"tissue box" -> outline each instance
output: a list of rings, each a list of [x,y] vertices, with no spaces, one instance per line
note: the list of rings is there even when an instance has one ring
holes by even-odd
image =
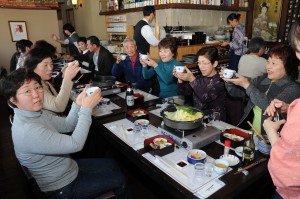
[[[144,140],[144,147],[146,151],[153,155],[163,156],[168,154],[174,152],[175,144],[174,146],[174,141],[167,137],[163,135],[157,135],[153,137],[151,137],[149,138]],[[171,145],[165,147],[160,149],[154,149],[151,145],[156,138],[163,138],[167,140],[167,142],[171,144]]]
[[[237,129],[231,128],[233,129],[228,129],[221,133],[220,140],[223,144],[227,139],[231,141],[231,147],[234,148],[239,147],[237,146],[242,146],[245,141],[245,140],[249,139],[249,134],[246,133]]]

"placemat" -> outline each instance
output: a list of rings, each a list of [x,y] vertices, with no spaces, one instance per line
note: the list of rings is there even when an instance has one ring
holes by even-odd
[[[134,127],[133,123],[127,119],[123,119],[108,123],[104,124],[104,126],[118,137],[124,142],[135,150],[139,150],[143,148],[144,148],[144,140],[151,137],[155,136],[159,134],[157,128],[151,125],[149,125],[148,132],[144,133],[136,133],[133,131],[130,132],[126,129],[132,128]]]
[[[153,164],[172,178],[184,187],[193,193],[195,193],[208,183],[212,181],[221,177],[223,175],[220,175],[215,172],[214,171],[211,177],[204,176],[202,180],[200,181],[195,179],[194,176],[194,165],[190,164],[182,168],[176,165],[179,161],[184,160],[186,161],[188,150],[184,149],[185,148],[181,148],[179,149],[175,149],[175,151],[174,152],[159,158],[153,156],[149,153],[146,153],[142,155]],[[211,156],[207,156],[207,161],[213,162],[214,160]],[[227,172],[231,171],[232,169],[233,168],[229,168]],[[165,163],[166,161],[168,164],[167,166]],[[163,161],[160,160],[163,159]]]

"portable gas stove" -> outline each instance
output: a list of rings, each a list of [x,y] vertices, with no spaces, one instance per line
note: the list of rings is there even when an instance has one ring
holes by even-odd
[[[113,94],[117,94],[121,92],[121,88],[116,86],[110,86],[106,87],[101,87],[101,95],[104,96],[110,95]]]
[[[190,130],[183,130],[173,129],[163,124],[163,121],[161,125],[161,126],[158,127],[160,133],[164,134],[165,135],[174,140],[176,144],[183,147],[188,149],[189,150],[194,149],[198,149],[207,145],[215,141],[220,139],[220,137],[221,131],[215,127],[209,126],[206,127],[202,126],[196,129]]]

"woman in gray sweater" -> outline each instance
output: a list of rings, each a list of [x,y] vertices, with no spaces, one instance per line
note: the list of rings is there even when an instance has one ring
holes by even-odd
[[[265,134],[262,127],[262,121],[268,117],[262,114],[274,98],[279,99],[286,103],[290,103],[294,100],[300,97],[300,84],[294,81],[298,79],[298,69],[299,61],[296,56],[295,53],[291,47],[287,45],[280,45],[270,49],[269,56],[266,66],[267,74],[253,79],[250,82],[247,78],[235,73],[236,78],[228,79],[224,79],[226,82],[225,86],[230,95],[236,97],[243,97],[247,95],[249,99],[243,116],[238,125],[238,126],[249,129],[248,121],[252,122],[257,129]],[[223,77],[223,69],[219,74]]]
[[[37,182],[42,192],[50,198],[94,198],[113,189],[118,198],[125,198],[125,180],[115,162],[109,159],[86,159],[74,160],[68,155],[81,150],[86,140],[92,120],[91,115],[93,107],[97,105],[102,98],[100,89],[97,89],[93,94],[88,96],[84,90],[77,98],[72,105],[70,112],[66,118],[55,116],[42,110],[43,105],[44,91],[42,86],[40,77],[34,73],[26,73],[24,69],[19,69],[0,80],[0,92],[7,98],[9,103],[14,107],[14,120],[12,126],[12,135],[15,153],[21,165],[26,167]],[[72,135],[65,135],[64,132],[70,132],[73,131]]]

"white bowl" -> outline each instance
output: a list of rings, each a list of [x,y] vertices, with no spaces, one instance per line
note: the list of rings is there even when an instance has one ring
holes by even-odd
[[[121,54],[120,57],[121,55],[121,60],[125,60],[126,58],[126,54]]]
[[[187,156],[187,160],[190,164],[194,164],[199,162],[204,163],[205,160],[207,156],[206,152],[205,152],[202,150],[197,149],[193,149],[189,151]]]
[[[86,90],[87,95],[90,95],[94,93],[92,92],[96,92],[94,91],[100,87],[91,87]]]
[[[185,67],[183,66],[174,66],[176,70],[176,72],[183,73],[185,71]]]
[[[148,55],[146,54],[141,54],[141,59],[143,60],[147,60],[148,59]]]
[[[223,69],[223,74],[224,78],[228,79],[232,78],[235,73],[235,71],[234,70],[226,69],[224,71]]]
[[[227,155],[223,156],[225,155],[220,156],[220,159],[226,160],[229,164],[229,166],[233,166],[237,165],[240,161],[239,158],[234,155],[229,154]]]
[[[217,40],[225,40],[226,38],[226,36],[224,35],[214,35],[214,38]]]
[[[214,165],[214,169],[217,174],[223,174],[227,172],[229,165],[229,163],[225,160],[221,159],[217,159],[216,161],[215,159]]]

